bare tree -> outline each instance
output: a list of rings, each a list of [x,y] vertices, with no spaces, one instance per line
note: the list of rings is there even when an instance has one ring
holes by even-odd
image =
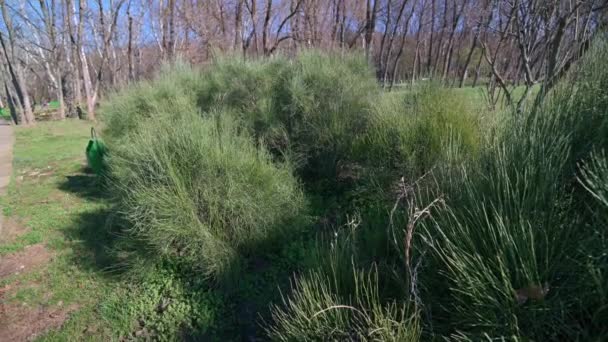
[[[596,1],[579,0],[568,2],[561,1],[549,2],[538,0],[513,0],[504,2],[495,2],[494,11],[499,16],[494,31],[500,36],[493,52],[488,42],[481,41],[484,52],[484,57],[491,68],[493,79],[497,82],[507,101],[520,113],[526,104],[533,86],[540,83],[541,87],[535,102],[537,106],[574,62],[582,55],[586,43],[592,38],[593,34],[582,29],[584,37],[578,36],[582,26],[595,15]],[[523,74],[523,94],[517,99],[513,97],[513,86],[520,78]],[[581,12],[587,20],[581,20]],[[485,40],[489,39],[492,35],[486,35]],[[500,62],[507,59],[507,63]]]
[[[19,51],[17,51],[17,47],[14,27],[12,23],[12,16],[9,12],[5,0],[0,0],[0,8],[4,22],[7,31],[5,40],[4,33],[0,32],[0,42],[9,74],[19,102],[18,106],[23,115],[22,119],[25,124],[35,124],[35,119],[28,92],[27,85],[25,81],[24,68],[23,60],[19,58]]]
[[[20,2],[1,1],[3,9],[1,33],[3,66],[0,70],[8,90],[6,103],[10,100],[25,124],[33,115],[35,100],[56,98],[60,105],[57,117],[73,116],[74,110],[84,115],[79,105],[85,105],[91,119],[95,119],[95,107],[106,90],[117,85],[148,77],[158,69],[163,60],[173,61],[178,53],[191,63],[205,63],[215,53],[241,51],[244,58],[284,53],[290,56],[305,48],[353,50],[361,49],[375,69],[378,80],[390,89],[397,80],[409,79],[413,83],[425,73],[443,80],[445,85],[457,84],[462,87],[474,71],[473,86],[484,83],[492,90],[492,103],[503,98],[519,110],[527,103],[534,86],[541,89],[535,103],[539,103],[584,52],[605,19],[608,0],[298,0],[24,0]],[[523,96],[513,97],[513,88],[522,86]]]
[[[88,59],[82,44],[84,19],[88,13],[87,0],[79,0],[79,17],[77,27],[77,48],[79,51],[79,64],[81,68],[87,104],[87,115],[92,120],[96,120],[95,109],[97,103],[101,81],[105,63],[107,62],[110,45],[110,41],[116,27],[118,15],[125,0],[120,0],[114,7],[110,9],[110,22],[106,24],[104,5],[104,0],[97,0],[97,4],[99,9],[99,21],[101,36],[101,52],[100,61],[95,74],[94,84],[91,78]]]
[[[490,0],[484,0],[485,4],[482,11],[476,26],[475,26],[473,34],[471,46],[467,55],[463,68],[459,83],[459,87],[462,88],[463,87],[468,75],[468,71],[473,55],[477,48],[479,43],[479,39],[481,32],[483,26],[487,28],[492,17],[491,13],[487,13],[491,3]],[[487,20],[484,19],[487,17]]]
[[[442,76],[442,81],[446,81],[445,80],[448,74],[453,52],[453,48],[456,31],[468,2],[468,0],[462,0],[460,9],[458,9],[458,5],[456,0],[453,0],[453,4],[452,9],[453,13],[452,20],[452,24],[447,44],[445,51],[444,64]]]
[[[59,104],[58,116],[62,119],[66,118],[66,113],[63,90],[64,89],[62,77],[61,63],[63,58],[62,54],[62,50],[58,45],[58,37],[55,26],[57,5],[55,0],[51,0],[49,9],[45,0],[39,0],[39,4],[44,24],[49,47],[48,50],[48,55],[39,47],[40,54],[44,60],[43,61],[47,75],[56,93],[56,97]]]

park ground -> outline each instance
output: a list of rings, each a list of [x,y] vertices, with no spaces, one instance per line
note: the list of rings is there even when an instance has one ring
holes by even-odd
[[[34,128],[15,128],[16,137],[13,162],[14,168],[7,194],[0,198],[4,219],[3,232],[0,236],[0,336],[6,340],[29,340],[37,337],[43,340],[84,340],[92,338],[103,340],[112,334],[110,327],[100,317],[98,304],[116,285],[116,278],[104,268],[102,235],[100,231],[106,220],[106,201],[97,190],[96,179],[85,171],[84,147],[88,141],[90,124],[82,121],[69,120],[61,122],[40,123]]]

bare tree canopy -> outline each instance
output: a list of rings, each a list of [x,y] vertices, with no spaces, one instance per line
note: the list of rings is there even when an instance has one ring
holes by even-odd
[[[1,103],[14,103],[16,120],[28,124],[35,122],[33,111],[37,104],[57,100],[57,118],[79,115],[85,112],[94,121],[96,105],[105,92],[122,84],[148,77],[165,61],[180,59],[193,63],[203,63],[217,53],[237,53],[245,58],[280,53],[289,55],[306,48],[329,50],[357,49],[363,51],[376,70],[379,82],[390,88],[396,83],[434,78],[448,85],[477,85],[481,81],[492,89],[501,91],[510,103],[520,109],[534,85],[540,84],[539,101],[588,47],[590,41],[606,22],[607,0],[326,0],[153,0],[1,0],[0,42],[2,47],[0,75],[2,82],[0,93]],[[524,85],[524,95],[514,99],[512,92],[515,85]]]

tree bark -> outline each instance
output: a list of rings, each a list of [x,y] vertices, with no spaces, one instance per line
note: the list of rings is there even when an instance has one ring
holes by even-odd
[[[168,21],[169,19],[168,26],[168,36],[166,49],[167,53],[168,60],[173,61],[175,57],[176,44],[175,37],[175,0],[168,0],[168,10],[169,16]]]
[[[85,17],[85,13],[88,9],[87,4],[87,0],[79,0],[79,9],[77,27],[76,48],[78,52],[78,63],[80,67],[86,97],[87,111],[87,115],[91,120],[95,121],[95,97],[93,93],[94,91],[87,59],[83,46],[83,25]]]
[[[448,74],[451,62],[453,50],[454,39],[459,22],[462,17],[465,8],[469,0],[462,0],[462,5],[460,9],[461,10],[457,10],[457,5],[456,0],[454,0],[453,5],[453,11],[452,26],[448,40],[448,43],[446,49],[446,56],[444,62],[442,77],[442,81],[446,81],[445,80]]]
[[[390,35],[387,53],[383,64],[384,66],[383,75],[382,79],[384,80],[387,78],[389,70],[390,59],[392,55],[394,40],[397,34],[398,29],[406,7],[409,0],[402,0],[397,19]],[[409,15],[407,19],[403,29],[401,42],[398,54],[395,61],[393,70],[395,69],[398,61],[402,55],[405,42],[409,28],[409,23],[414,13],[413,9]],[[391,77],[391,87],[394,82]],[[393,78],[395,74],[395,71],[393,71]],[[381,60],[383,55],[380,55]]]
[[[128,75],[127,82],[130,83],[135,80],[134,70],[133,41],[133,18],[131,14],[131,3],[129,2],[127,9],[128,31],[127,53]]]

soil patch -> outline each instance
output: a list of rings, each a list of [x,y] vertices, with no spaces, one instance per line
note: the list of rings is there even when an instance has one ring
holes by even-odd
[[[0,279],[9,276],[22,273],[28,271],[48,262],[52,258],[52,254],[45,248],[43,244],[37,244],[35,245],[27,246],[21,251],[13,254],[5,255],[0,258]]]
[[[50,330],[60,328],[69,317],[70,313],[78,308],[74,305],[66,307],[62,306],[50,306],[38,305],[33,307],[19,303],[3,303],[2,292],[0,292],[0,341],[30,341]]]
[[[59,328],[68,318],[70,313],[78,308],[74,305],[66,307],[61,303],[53,306],[45,305],[30,305],[16,301],[7,302],[7,294],[15,291],[23,285],[18,282],[6,285],[0,289],[0,342],[7,341],[30,341],[49,330]],[[46,249],[42,243],[25,247],[21,252],[1,256],[0,261],[0,279],[30,271],[49,262],[52,258],[52,253]],[[18,236],[19,232],[17,224],[13,230]],[[13,224],[8,220],[6,230]]]
[[[10,243],[15,241],[17,237],[27,232],[29,230],[23,225],[22,225],[12,218],[6,218],[2,223],[2,229],[0,233],[0,244]]]

